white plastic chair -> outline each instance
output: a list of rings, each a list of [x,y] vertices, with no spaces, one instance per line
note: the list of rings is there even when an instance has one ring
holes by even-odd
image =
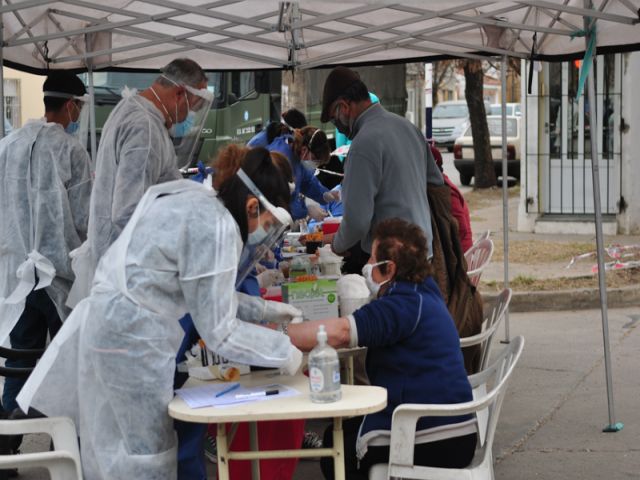
[[[461,348],[469,347],[475,345],[480,345],[480,362],[478,367],[478,371],[484,370],[489,360],[493,336],[504,318],[509,306],[512,295],[512,290],[509,288],[503,290],[485,310],[481,332],[475,335],[461,338],[460,341]]]
[[[509,379],[522,352],[525,338],[518,336],[499,354],[491,366],[477,374],[470,376],[469,380],[475,391],[478,386],[491,386],[487,393],[465,403],[445,405],[404,404],[397,407],[393,413],[389,464],[374,465],[369,471],[369,480],[385,480],[393,478],[441,480],[494,480],[492,446],[499,415]],[[470,465],[463,469],[453,469],[418,466],[413,464],[415,432],[418,419],[425,416],[456,416],[484,411],[488,411],[488,422],[486,431],[478,433],[478,444]]]
[[[62,417],[53,417],[49,418],[41,418],[10,420],[0,420],[0,432],[4,435],[19,435],[33,433],[47,433],[53,441],[54,451],[16,454],[12,455],[0,455],[0,469],[35,467],[46,468],[49,472],[50,480],[82,480],[82,474],[77,436],[74,424],[70,418]]]
[[[483,270],[489,263],[493,254],[494,246],[492,240],[488,238],[483,239],[478,241],[468,250],[464,254],[467,264],[467,274],[472,284],[477,287]]]

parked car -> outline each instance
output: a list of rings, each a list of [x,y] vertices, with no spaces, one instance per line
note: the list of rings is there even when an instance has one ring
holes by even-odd
[[[448,151],[452,151],[454,142],[459,136],[463,134],[469,125],[469,114],[466,99],[459,101],[444,101],[437,104],[432,111],[432,133],[433,139],[438,147],[446,147]]]
[[[506,103],[506,116],[521,116],[521,110],[520,103]],[[491,104],[488,112],[487,110],[487,115],[501,115],[502,111],[502,105],[498,103],[499,104]]]
[[[454,166],[459,172],[462,185],[469,185],[474,174],[474,162],[473,139],[470,125],[464,134],[456,140],[453,147],[454,157]],[[513,177],[520,181],[520,154],[521,132],[521,116],[509,116],[506,118],[507,124],[507,144],[508,176]],[[497,177],[502,175],[502,127],[501,116],[492,115],[487,117],[492,155],[495,171]]]

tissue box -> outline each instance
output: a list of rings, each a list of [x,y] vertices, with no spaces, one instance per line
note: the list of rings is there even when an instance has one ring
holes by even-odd
[[[305,321],[338,317],[338,297],[337,293],[336,280],[321,279],[314,281],[289,283],[282,285],[283,301],[302,310]]]

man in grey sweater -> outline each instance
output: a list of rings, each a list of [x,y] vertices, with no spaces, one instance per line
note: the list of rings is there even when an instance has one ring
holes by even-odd
[[[431,183],[442,184],[442,178],[432,157],[428,157],[425,139],[417,128],[406,119],[387,111],[379,104],[371,104],[367,87],[360,79],[357,73],[345,67],[337,67],[329,75],[324,86],[321,122],[332,121],[338,130],[353,140],[345,163],[345,175],[342,188],[344,215],[340,228],[332,240],[332,250],[342,255],[358,243],[367,256],[371,253],[372,231],[375,225],[386,218],[398,217],[420,226],[426,234],[431,257],[432,234],[430,212],[427,196],[427,176]],[[428,169],[429,159],[433,167]]]

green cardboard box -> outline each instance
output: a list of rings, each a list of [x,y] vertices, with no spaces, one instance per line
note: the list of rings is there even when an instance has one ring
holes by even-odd
[[[338,298],[337,293],[336,280],[320,279],[315,281],[286,283],[282,287],[283,301],[296,307],[302,310],[304,315],[304,320],[313,320],[331,318],[339,316],[338,309]]]

